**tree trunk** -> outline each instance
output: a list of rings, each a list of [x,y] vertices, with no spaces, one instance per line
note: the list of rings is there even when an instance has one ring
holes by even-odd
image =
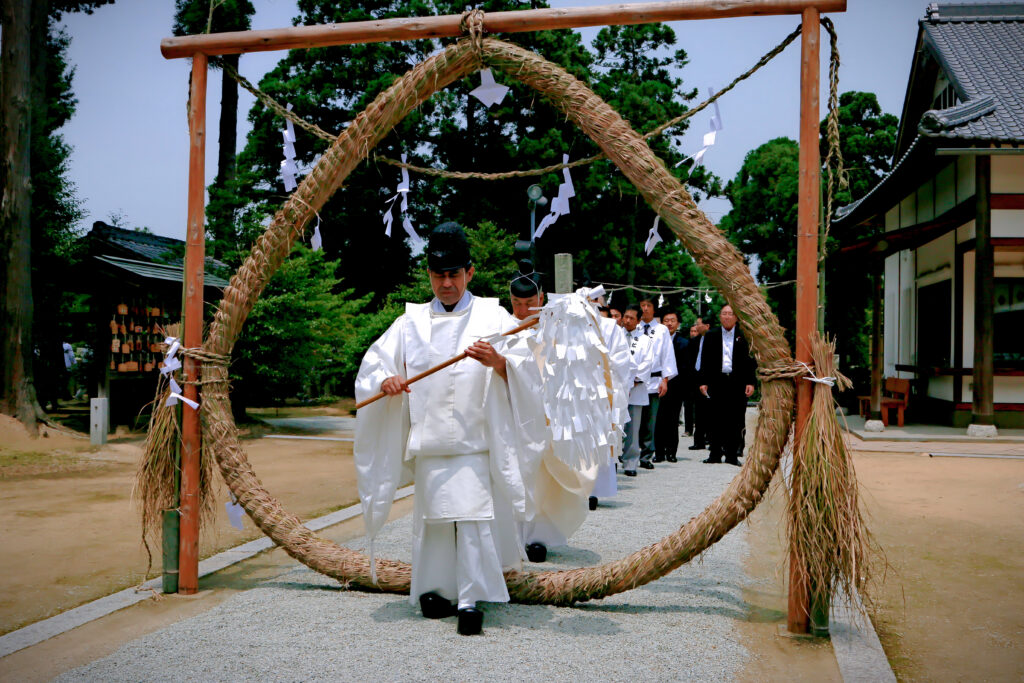
[[[5,0],[2,4],[2,46],[0,50],[0,143],[4,152],[0,172],[2,196],[0,203],[0,238],[2,242],[1,266],[5,274],[3,302],[0,312],[0,324],[4,332],[2,348],[2,385],[0,389],[0,412],[19,418],[33,435],[39,434],[37,420],[42,416],[37,401],[33,382],[32,347],[33,301],[31,283],[30,177],[31,95],[30,66],[32,0]]]
[[[228,73],[226,69],[222,69],[222,89],[219,128],[218,161],[216,183],[223,185],[234,179],[236,166],[236,149],[238,98],[238,84]],[[225,63],[237,71],[240,55],[228,55],[223,58]]]

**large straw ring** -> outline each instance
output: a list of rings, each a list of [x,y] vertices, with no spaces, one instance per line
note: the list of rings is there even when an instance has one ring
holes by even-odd
[[[737,251],[695,205],[691,197],[631,126],[585,85],[557,65],[512,44],[489,38],[482,40],[483,61],[534,88],[590,136],[653,206],[737,313],[755,356],[762,365],[776,365],[791,357],[782,330]],[[275,216],[227,287],[203,348],[211,354],[229,355],[257,298],[314,215],[351,172],[404,117],[436,91],[472,73],[478,66],[478,55],[468,40],[462,40],[414,67],[378,97],[346,128]],[[793,399],[792,380],[765,382],[755,436],[743,468],[727,488],[708,508],[667,537],[628,556],[600,566],[562,571],[510,572],[505,576],[514,602],[565,605],[615,594],[655,580],[701,553],[744,519],[762,498],[773,475],[790,428]],[[378,559],[378,585],[371,584],[368,557],[316,536],[264,489],[239,445],[227,391],[226,365],[205,366],[204,397],[202,404],[204,447],[212,449],[227,485],[259,528],[297,560],[351,588],[408,593],[411,569],[407,563]]]

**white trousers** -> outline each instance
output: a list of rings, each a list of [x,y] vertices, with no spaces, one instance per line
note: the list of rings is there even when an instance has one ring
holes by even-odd
[[[609,498],[617,495],[617,482],[615,465],[613,460],[609,459],[602,462],[598,470],[596,481],[591,495],[598,498]]]
[[[628,405],[630,420],[625,426],[625,435],[622,458],[623,462],[624,470],[636,471],[641,457],[641,451],[639,438],[639,434],[642,418],[643,405]]]
[[[422,522],[422,534],[414,539],[410,601],[415,606],[421,594],[432,591],[451,601],[457,601],[459,608],[476,606],[477,601],[508,602],[509,596],[503,574],[494,521]]]
[[[488,455],[483,453],[449,456],[421,456],[416,458],[412,572],[410,601],[415,606],[423,593],[433,591],[451,601],[457,600],[459,607],[473,607],[477,601],[508,602],[509,598],[503,574],[503,568],[520,568],[522,551],[510,505],[494,492],[490,476]]]

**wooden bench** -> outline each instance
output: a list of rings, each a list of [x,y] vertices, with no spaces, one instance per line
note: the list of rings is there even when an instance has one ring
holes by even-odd
[[[883,425],[888,426],[890,410],[895,409],[897,413],[897,426],[904,426],[905,410],[908,404],[910,391],[910,380],[890,377],[884,379],[884,385],[880,407]],[[865,417],[869,417],[870,411],[871,395],[866,396],[858,396],[860,403],[860,414]]]

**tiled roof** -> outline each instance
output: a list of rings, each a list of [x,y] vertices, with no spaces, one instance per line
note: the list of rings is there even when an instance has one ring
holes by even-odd
[[[171,265],[141,261],[110,256],[96,256],[95,258],[116,268],[133,274],[145,279],[154,279],[171,281],[180,283],[184,280],[183,267],[179,265]],[[204,275],[204,286],[222,289],[228,286],[228,281],[207,272]]]
[[[146,232],[126,229],[96,221],[90,234],[91,239],[119,248],[121,254],[136,256],[147,261],[182,265],[185,246],[183,241]],[[208,255],[205,259],[205,268],[210,269],[228,271],[228,265]]]
[[[891,171],[862,198],[836,210],[834,225],[841,228],[870,217],[884,203],[894,201],[901,190],[901,186],[927,166],[935,147],[943,141],[948,147],[997,144],[1024,144],[1024,3],[977,4],[969,5],[932,3],[920,23],[920,43],[937,61],[956,91],[961,103],[945,109],[925,111],[918,122],[904,121],[903,126],[916,131],[915,137],[893,164]]]
[[[1024,143],[1024,4],[1003,3],[978,5],[932,5],[921,22],[922,40],[938,61],[963,103],[949,109],[926,112],[918,128],[919,133],[927,137],[1007,143]]]

